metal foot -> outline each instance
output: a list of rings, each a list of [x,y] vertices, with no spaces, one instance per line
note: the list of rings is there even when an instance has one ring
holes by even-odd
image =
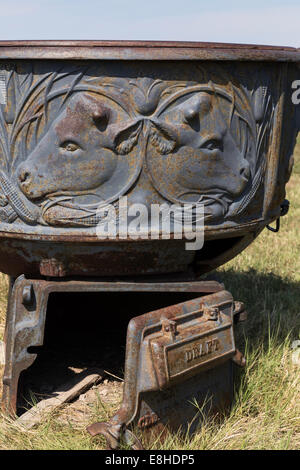
[[[139,440],[132,432],[121,425],[111,425],[106,422],[97,422],[87,427],[87,430],[92,437],[100,434],[104,436],[106,440],[107,446],[107,450],[115,450],[120,448],[122,441],[127,445],[133,450],[144,450],[144,448]]]
[[[23,275],[14,280],[12,279],[9,294],[7,316],[5,334],[5,367],[3,379],[2,410],[14,416],[16,412],[17,404],[18,383],[21,372],[31,366],[36,358],[36,354],[32,354],[27,351],[30,346],[38,346],[43,344],[44,329],[46,308],[46,303],[38,289],[38,281],[27,280]]]

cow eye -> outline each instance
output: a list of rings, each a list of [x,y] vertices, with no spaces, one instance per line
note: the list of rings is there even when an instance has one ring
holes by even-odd
[[[70,141],[67,141],[63,143],[62,142],[61,147],[65,150],[71,152],[73,152],[79,149],[80,149],[79,145],[74,142]]]
[[[221,139],[210,139],[206,141],[201,145],[202,150],[203,149],[205,149],[213,151],[214,150],[222,150],[222,143]]]

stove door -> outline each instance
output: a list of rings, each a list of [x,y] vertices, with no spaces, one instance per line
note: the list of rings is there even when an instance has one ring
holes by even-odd
[[[231,358],[236,354],[233,330],[233,321],[236,304],[229,292],[223,290],[218,292],[154,311],[132,319],[128,325],[126,357],[124,395],[122,408],[127,410],[126,424],[136,424],[142,429],[163,428],[167,426],[174,429],[189,427],[193,421],[195,426],[201,414],[200,409],[205,413],[213,413],[218,409],[224,409],[231,404],[233,387]]]
[[[220,291],[157,310],[133,318],[128,325],[123,400],[121,407],[108,423],[96,423],[87,428],[92,435],[100,433],[105,436],[110,448],[117,448],[123,435],[127,444],[135,448],[141,448],[141,444],[129,428],[136,427],[143,431],[143,441],[145,445],[154,433],[155,439],[159,435],[164,436],[166,428],[172,431],[194,432],[204,416],[228,409],[232,403],[233,387],[232,359],[236,358],[236,351],[233,330],[234,316],[243,310],[243,304],[234,302],[230,293],[224,290]]]

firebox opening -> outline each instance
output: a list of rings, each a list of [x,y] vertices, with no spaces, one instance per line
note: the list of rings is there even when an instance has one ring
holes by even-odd
[[[29,347],[27,352],[38,355],[35,362],[27,369],[21,373],[18,389],[18,415],[22,414],[31,407],[32,403],[51,396],[57,389],[72,379],[74,375],[85,369],[95,368],[104,370],[113,375],[107,374],[105,378],[109,380],[116,380],[113,376],[124,379],[124,368],[127,326],[131,318],[167,306],[198,297],[200,293],[156,293],[152,292],[88,293],[50,293],[47,311],[43,345]]]

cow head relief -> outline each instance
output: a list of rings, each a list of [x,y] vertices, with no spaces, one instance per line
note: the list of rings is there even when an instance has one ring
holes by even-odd
[[[114,111],[106,106],[102,101],[87,94],[75,94],[63,111],[54,121],[47,132],[26,160],[20,164],[17,170],[18,183],[23,193],[30,199],[37,199],[56,192],[82,192],[99,187],[110,178],[115,170],[117,162],[117,156],[113,151],[107,129],[116,118]]]
[[[48,211],[44,222],[54,224],[74,224],[74,208],[86,217],[86,210],[93,217],[100,201],[113,202],[129,191],[134,194],[140,173],[145,172],[142,181],[150,180],[159,201],[167,200],[172,203],[199,202],[204,203],[207,216],[213,219],[230,215],[230,211],[244,197],[253,177],[253,163],[255,159],[255,134],[249,130],[251,126],[243,114],[243,107],[235,102],[234,96],[221,88],[215,88],[211,85],[175,86],[159,81],[143,80],[140,88],[129,80],[127,89],[124,83],[106,87],[100,85],[92,91],[84,87],[80,90],[73,90],[58,111],[39,140],[16,170],[17,183],[24,197],[43,207],[43,214]],[[60,215],[58,221],[57,210],[51,210],[55,205],[59,206]],[[66,204],[61,197],[70,197]]]
[[[179,130],[175,150],[162,158],[155,157],[153,148],[151,154],[148,158],[148,162],[154,183],[161,194],[175,202],[181,201],[202,202],[206,207],[207,214],[215,217],[220,215],[224,216],[228,211],[230,205],[240,198],[246,189],[251,178],[251,166],[250,162],[253,157],[254,146],[246,124],[242,127],[231,100],[223,97],[219,97],[212,91],[204,91],[194,92],[186,97],[182,96],[162,112],[160,118],[167,122],[176,123]]]
[[[244,189],[250,177],[249,164],[233,137],[224,117],[214,102],[216,100],[213,95],[202,93],[184,103],[182,111],[184,116],[184,129],[181,136],[182,156],[182,170],[177,177],[178,183],[188,190],[199,189],[203,194],[214,191],[227,193],[233,198],[239,195]]]

